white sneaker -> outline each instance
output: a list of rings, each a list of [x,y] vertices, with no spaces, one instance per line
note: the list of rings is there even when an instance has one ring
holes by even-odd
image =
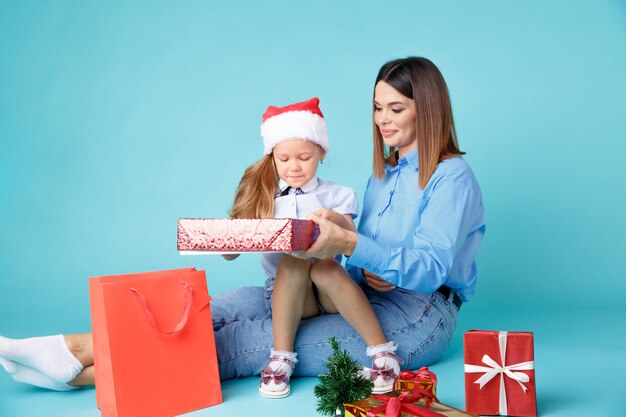
[[[261,380],[259,386],[259,394],[267,398],[275,398],[275,399],[287,397],[290,393],[290,377],[293,372],[295,362],[290,359],[280,355],[273,355],[261,374]]]
[[[393,390],[396,379],[400,370],[400,366],[403,362],[401,358],[391,351],[383,351],[372,356],[372,368],[368,370],[369,372],[369,379],[374,383],[373,394],[380,394],[389,392]],[[368,373],[364,370],[369,368],[364,368],[363,375]]]

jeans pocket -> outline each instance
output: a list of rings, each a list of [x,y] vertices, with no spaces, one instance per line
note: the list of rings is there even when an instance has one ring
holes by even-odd
[[[450,328],[445,318],[440,317],[434,329],[425,337],[421,343],[409,351],[409,358],[408,369],[416,369],[422,366],[426,366],[431,364],[438,360],[449,346],[451,342],[453,329]]]
[[[437,293],[432,294],[432,305],[439,309],[443,317],[445,327],[451,340],[455,331],[458,318],[458,313],[459,311],[456,305],[444,297]]]
[[[441,323],[442,328],[444,328],[447,336],[447,345],[449,345],[452,341],[453,335],[455,331],[456,327],[456,320],[452,321],[443,319]]]

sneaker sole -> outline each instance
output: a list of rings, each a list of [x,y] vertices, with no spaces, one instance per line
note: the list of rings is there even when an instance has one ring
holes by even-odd
[[[276,399],[284,398],[290,395],[290,387],[287,387],[285,390],[281,391],[271,391],[264,389],[261,387],[259,387],[259,394],[265,398]]]

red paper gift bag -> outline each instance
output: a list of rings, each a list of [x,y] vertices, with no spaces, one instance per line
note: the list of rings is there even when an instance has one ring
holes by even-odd
[[[221,403],[221,392],[208,291],[204,272],[193,269],[174,270],[113,276],[90,278],[90,294],[97,404],[105,417],[133,417],[140,416],[163,417],[176,415]]]
[[[517,332],[472,330],[465,333],[464,338],[466,407],[468,412],[486,415],[502,415],[526,417],[537,417],[534,362],[533,334],[529,332]]]

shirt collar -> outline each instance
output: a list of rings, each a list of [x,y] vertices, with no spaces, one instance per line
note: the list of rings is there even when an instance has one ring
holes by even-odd
[[[306,183],[301,187],[300,188],[304,194],[313,191],[319,185],[319,181],[317,177],[314,177]],[[278,187],[279,189],[279,194],[285,191],[286,188],[290,185],[285,181],[283,179],[279,179]]]
[[[410,152],[404,156],[398,159],[398,162],[396,166],[386,165],[386,171],[392,172],[405,167],[405,166],[409,166],[417,172],[419,166],[418,159],[418,153],[416,148]]]

